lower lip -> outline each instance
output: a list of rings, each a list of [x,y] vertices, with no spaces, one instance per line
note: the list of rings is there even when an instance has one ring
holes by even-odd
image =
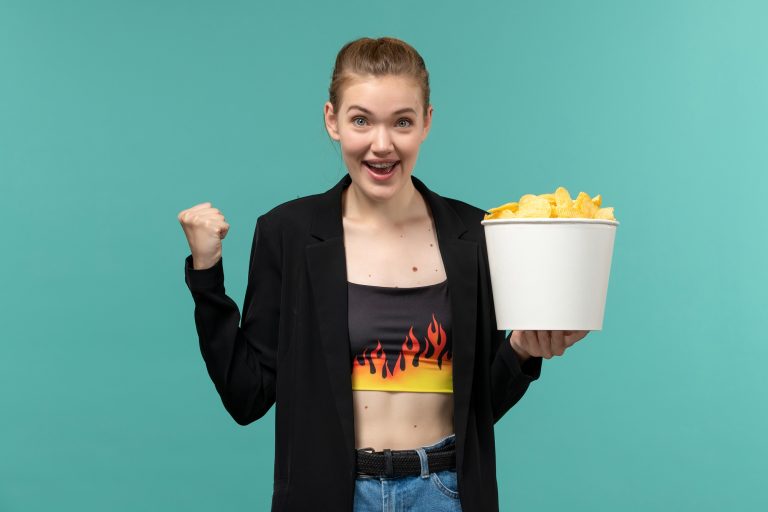
[[[368,165],[364,164],[363,165],[368,171],[369,175],[376,181],[386,181],[390,179],[395,173],[399,168],[401,164],[399,161],[388,173],[384,174],[373,171]]]

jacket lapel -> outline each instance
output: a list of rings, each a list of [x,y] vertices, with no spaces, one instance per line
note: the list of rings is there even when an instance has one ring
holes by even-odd
[[[350,450],[354,451],[354,425],[351,383],[351,359],[348,326],[347,276],[342,224],[341,193],[352,181],[347,173],[336,185],[318,197],[318,203],[311,221],[311,233],[318,241],[306,245],[306,258],[311,290],[317,313],[319,328],[331,384],[343,430]],[[452,318],[453,354],[454,426],[457,437],[463,440],[469,408],[474,361],[476,336],[478,249],[477,242],[459,238],[468,230],[460,218],[444,198],[428,189],[418,178],[411,176],[414,185],[425,197],[433,215],[438,243],[448,279]]]

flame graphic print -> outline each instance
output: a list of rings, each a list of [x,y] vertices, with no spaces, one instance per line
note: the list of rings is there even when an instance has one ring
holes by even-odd
[[[360,353],[353,358],[352,371],[352,388],[357,390],[361,389],[393,391],[452,392],[452,351],[443,327],[432,312],[432,321],[427,325],[426,336],[420,341],[411,326],[399,350],[388,355],[379,340],[370,344]]]

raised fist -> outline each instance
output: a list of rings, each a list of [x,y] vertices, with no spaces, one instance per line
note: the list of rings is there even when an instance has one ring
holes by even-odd
[[[218,262],[222,253],[222,241],[228,232],[230,226],[226,221],[222,213],[209,202],[205,202],[182,211],[177,216],[181,224],[190,247],[193,263],[193,268],[197,270],[210,268]]]

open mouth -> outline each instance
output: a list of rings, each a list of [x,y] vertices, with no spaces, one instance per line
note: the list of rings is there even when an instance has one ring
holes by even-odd
[[[364,166],[374,173],[378,175],[385,176],[392,173],[392,172],[401,161],[384,162],[378,163],[363,161]]]

